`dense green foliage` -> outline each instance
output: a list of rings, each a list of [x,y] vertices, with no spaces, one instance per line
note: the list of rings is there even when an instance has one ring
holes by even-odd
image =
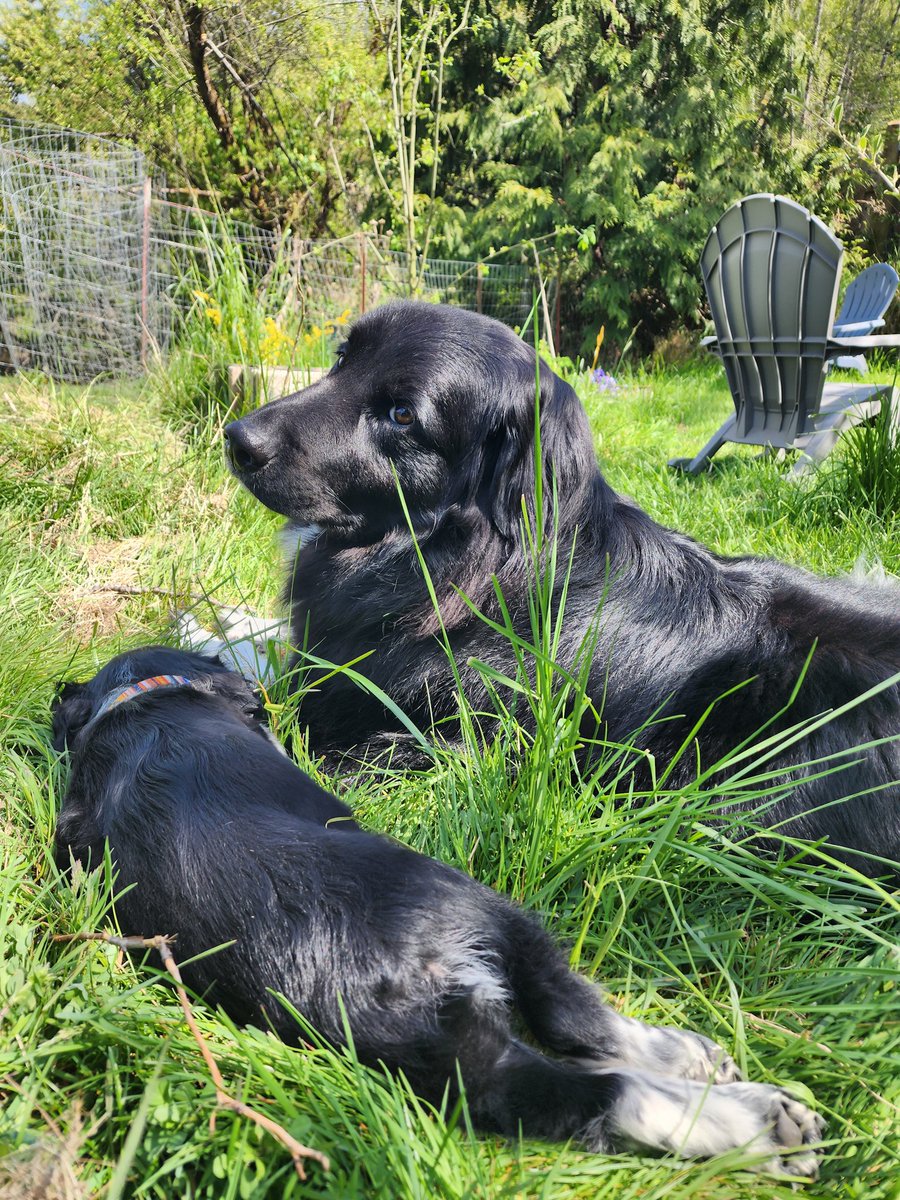
[[[898,119],[897,39],[900,28],[900,7],[895,0],[852,0],[847,4],[826,3],[822,0],[795,0],[788,7],[790,19],[807,46],[808,58],[804,95],[807,121],[814,123],[836,101],[841,104],[851,127],[857,130],[872,128],[878,134],[888,120]]]
[[[738,5],[659,3],[528,5],[514,2],[498,8],[460,57],[457,98],[465,105],[459,164],[447,156],[447,190],[471,216],[465,224],[469,253],[479,253],[501,234],[512,243],[537,236],[553,244],[564,279],[564,321],[583,330],[582,352],[586,352],[601,322],[623,333],[639,320],[643,344],[682,321],[698,324],[697,252],[717,215],[739,194],[791,185],[781,155],[792,123],[787,98],[794,81],[790,59],[792,39],[784,27],[771,23],[770,5],[753,0]],[[479,80],[475,101],[471,99],[473,80]]]
[[[167,636],[170,606],[199,592],[274,612],[279,589],[275,519],[226,475],[215,427],[155,389],[53,389],[25,382],[7,384],[0,397],[0,589],[5,617],[0,628],[0,1195],[6,1198],[171,1197],[538,1197],[620,1200],[772,1200],[796,1195],[790,1184],[734,1170],[738,1156],[703,1164],[587,1155],[573,1148],[473,1138],[462,1114],[434,1114],[411,1100],[404,1087],[324,1047],[288,1049],[260,1031],[238,1030],[199,1003],[195,1007],[230,1086],[331,1158],[332,1170],[300,1184],[281,1150],[241,1120],[221,1112],[211,1130],[212,1086],[174,998],[152,963],[145,970],[96,945],[53,946],[51,933],[109,928],[110,881],[100,872],[63,881],[48,856],[66,766],[47,749],[49,706],[56,679],[83,678],[118,649]],[[751,1077],[809,1090],[830,1123],[821,1180],[805,1193],[820,1200],[895,1200],[899,966],[895,946],[900,920],[897,898],[837,867],[760,859],[749,845],[708,824],[712,798],[700,788],[660,792],[643,806],[616,805],[589,778],[573,788],[572,730],[544,685],[534,701],[545,722],[533,743],[509,727],[516,748],[472,741],[467,759],[447,752],[426,773],[404,777],[365,773],[347,795],[366,823],[455,864],[540,912],[571,949],[572,964],[606,984],[622,1010],[656,1022],[691,1025],[719,1038]],[[837,456],[807,492],[746,451],[724,452],[714,472],[692,480],[666,472],[666,457],[695,449],[731,403],[714,366],[625,378],[618,393],[600,392],[582,375],[574,379],[588,406],[604,470],[654,514],[727,552],[765,552],[824,571],[848,570],[859,554],[900,571],[900,528],[895,509],[881,516],[851,499]],[[276,691],[270,713],[278,733],[292,726],[293,714]]]
[[[726,5],[714,0],[544,0],[445,0],[439,5],[407,0],[301,7],[295,0],[219,4],[137,0],[13,0],[0,15],[0,70],[10,114],[129,137],[146,150],[173,186],[212,192],[219,204],[270,225],[287,224],[304,235],[342,234],[366,225],[390,233],[396,248],[452,257],[486,258],[499,252],[531,264],[539,251],[545,277],[561,286],[560,323],[564,350],[586,354],[601,323],[620,350],[633,330],[637,347],[645,352],[673,332],[703,323],[698,254],[711,223],[731,200],[754,189],[780,191],[808,204],[847,240],[853,264],[896,253],[897,190],[893,168],[883,160],[885,123],[900,112],[900,73],[896,69],[897,0],[857,1],[851,18],[838,0],[746,0]]]

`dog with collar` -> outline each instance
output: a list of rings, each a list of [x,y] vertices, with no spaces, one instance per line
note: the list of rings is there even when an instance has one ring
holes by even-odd
[[[123,932],[136,935],[175,934],[186,983],[239,1022],[267,1026],[288,1042],[297,1042],[301,1031],[278,997],[283,995],[331,1044],[345,1044],[344,1011],[361,1061],[403,1072],[417,1093],[435,1104],[462,1079],[473,1122],[482,1130],[545,1139],[577,1139],[595,1152],[637,1147],[701,1157],[744,1147],[757,1163],[792,1175],[815,1175],[822,1122],[811,1110],[778,1087],[741,1081],[730,1057],[700,1034],[645,1025],[606,1006],[596,988],[574,972],[536,919],[461,872],[359,828],[346,805],[319,787],[284,754],[268,729],[256,695],[244,679],[208,657],[152,646],[118,655],[88,683],[64,685],[53,713],[54,746],[68,749],[72,772],[56,830],[56,858],[64,868],[77,861],[89,869],[103,863],[107,844],[116,874],[116,917]],[[513,1034],[515,1021],[525,1025],[540,1051]],[[194,963],[187,960],[225,942],[227,947]]]

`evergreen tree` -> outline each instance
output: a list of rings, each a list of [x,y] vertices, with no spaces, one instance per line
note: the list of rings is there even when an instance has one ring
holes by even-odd
[[[444,164],[445,195],[462,219],[448,223],[446,249],[466,254],[484,254],[499,243],[536,239],[551,270],[562,270],[565,344],[570,351],[588,351],[601,323],[622,343],[635,327],[643,349],[675,326],[701,323],[698,254],[713,221],[736,196],[755,190],[777,190],[786,177],[786,155],[794,119],[790,96],[798,90],[798,59],[793,32],[775,19],[768,0],[742,0],[728,5],[707,0],[612,3],[608,0],[557,0],[532,6],[516,0],[483,7],[473,22],[473,35],[447,86],[455,130],[454,153]]]

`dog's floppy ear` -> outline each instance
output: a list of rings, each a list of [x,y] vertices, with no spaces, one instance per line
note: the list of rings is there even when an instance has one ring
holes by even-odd
[[[559,504],[558,515],[563,529],[568,519],[574,524],[584,512],[592,484],[598,475],[590,429],[585,412],[574,390],[542,363],[540,367],[540,428],[544,494],[545,520],[551,518],[555,478]],[[535,378],[528,379],[522,376],[508,384],[517,391],[502,408],[499,420],[484,440],[484,481],[487,491],[487,505],[492,525],[506,537],[516,536],[522,517],[522,499],[523,495],[533,519],[536,481],[535,424]]]
[[[208,682],[210,690],[226,699],[245,715],[267,724],[266,713],[261,692],[256,688],[238,671],[228,666],[217,657],[206,661],[215,662],[222,670],[210,675]]]
[[[67,748],[75,736],[90,718],[93,706],[86,683],[62,682],[57,685],[57,693],[51,706],[52,720],[52,745],[55,750],[61,751]]]

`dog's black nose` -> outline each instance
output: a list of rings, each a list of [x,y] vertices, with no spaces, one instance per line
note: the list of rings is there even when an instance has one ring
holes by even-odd
[[[233,470],[240,475],[250,475],[261,469],[269,460],[271,456],[268,450],[254,441],[243,420],[230,423],[224,430],[225,444],[225,453]]]

